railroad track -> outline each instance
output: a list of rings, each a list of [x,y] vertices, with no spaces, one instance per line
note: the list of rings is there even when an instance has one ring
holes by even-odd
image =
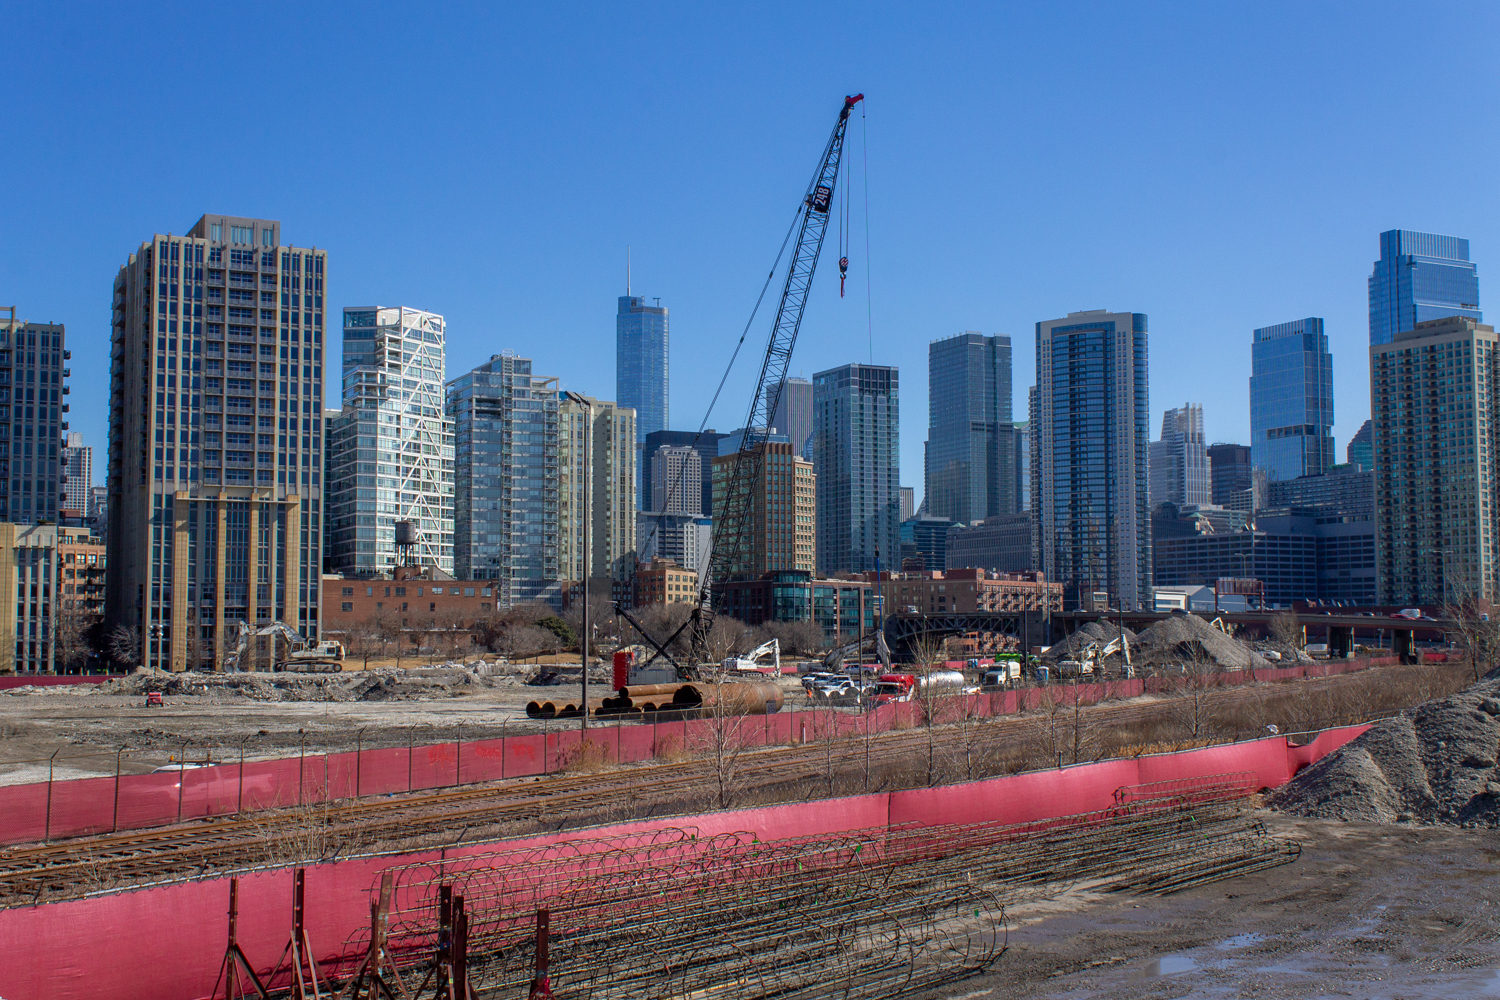
[[[715,808],[720,773],[704,759],[627,765],[597,772],[556,774],[382,797],[339,801],[0,850],[0,906],[78,895],[91,889],[197,876],[256,865],[320,860],[378,849],[413,849],[514,834]],[[778,795],[782,801],[984,777],[1016,770],[1037,753],[1028,740],[1040,723],[1035,713],[914,729],[743,751],[726,777],[739,801]],[[1127,731],[1181,710],[1175,701],[1089,706],[1081,712],[1091,730]],[[1246,688],[1215,689],[1205,696],[1217,709],[1247,697]],[[928,773],[929,737],[942,774]],[[1316,688],[1338,683],[1339,677],[1306,682]]]

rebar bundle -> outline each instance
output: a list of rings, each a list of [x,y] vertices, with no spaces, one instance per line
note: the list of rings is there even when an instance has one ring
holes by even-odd
[[[550,975],[557,994],[583,998],[782,997],[815,1000],[906,995],[983,972],[1004,954],[1006,906],[1059,893],[1082,880],[1102,889],[1161,893],[1289,862],[1299,853],[1295,844],[1271,838],[1243,809],[1254,776],[1226,775],[1190,782],[1120,789],[1112,809],[1030,823],[886,827],[765,843],[746,832],[703,837],[693,828],[664,829],[625,840],[578,840],[395,869],[388,946],[397,963],[416,969],[431,961],[444,891],[465,898],[470,981],[480,995],[522,996],[534,978],[534,915],[550,911]]]

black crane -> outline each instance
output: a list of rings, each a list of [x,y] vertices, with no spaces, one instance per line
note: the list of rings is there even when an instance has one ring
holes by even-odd
[[[763,471],[763,451],[758,447],[766,440],[786,376],[824,240],[835,193],[848,119],[862,93],[845,98],[817,169],[799,207],[800,227],[745,426],[744,436],[727,476],[723,502],[715,511],[712,555],[708,572],[701,584],[698,602],[687,625],[691,627],[691,663],[707,659],[710,632],[724,597],[724,584],[742,572],[740,564]]]

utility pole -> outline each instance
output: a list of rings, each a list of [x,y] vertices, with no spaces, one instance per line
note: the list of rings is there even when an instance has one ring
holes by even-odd
[[[565,395],[574,402],[584,407],[586,412],[584,434],[583,457],[583,530],[582,553],[583,561],[581,661],[582,665],[581,728],[587,730],[589,726],[589,691],[590,611],[589,604],[590,542],[592,529],[590,476],[592,460],[591,443],[592,421],[592,402],[586,397],[571,391],[566,391]]]

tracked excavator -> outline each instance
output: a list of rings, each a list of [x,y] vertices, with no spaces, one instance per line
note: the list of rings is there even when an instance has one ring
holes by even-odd
[[[317,643],[311,643],[286,624],[278,621],[253,629],[243,619],[238,624],[237,648],[224,660],[224,671],[231,672],[238,670],[240,661],[253,638],[264,636],[279,636],[288,644],[288,658],[276,662],[274,669],[313,672],[337,672],[341,670],[345,652],[341,643],[333,640],[324,640]]]

